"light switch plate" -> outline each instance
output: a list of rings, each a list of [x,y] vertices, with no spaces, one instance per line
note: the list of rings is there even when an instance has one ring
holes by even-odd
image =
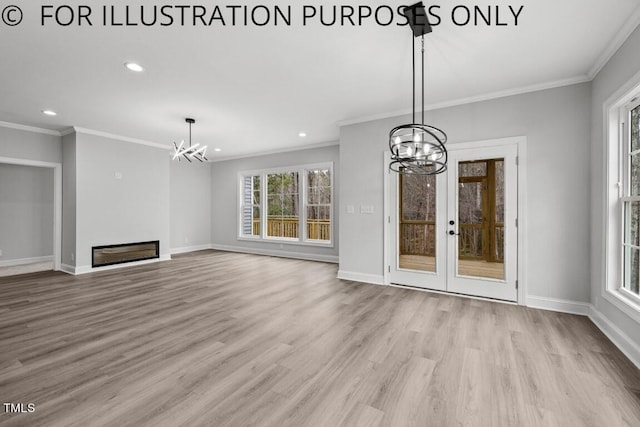
[[[360,209],[361,214],[373,214],[374,212],[374,207],[371,205],[362,205],[361,204]]]

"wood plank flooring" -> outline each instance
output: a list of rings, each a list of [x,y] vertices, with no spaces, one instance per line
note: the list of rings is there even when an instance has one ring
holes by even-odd
[[[640,426],[640,373],[587,318],[451,296],[336,280],[337,265],[213,251],[205,251],[176,257],[171,261],[72,277],[62,273],[38,273],[0,279],[0,402],[35,403],[35,413],[0,413],[0,426],[454,426]]]

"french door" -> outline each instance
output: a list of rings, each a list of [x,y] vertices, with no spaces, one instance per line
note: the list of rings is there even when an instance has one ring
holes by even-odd
[[[495,147],[450,150],[447,172],[434,176],[389,173],[389,246],[389,281],[396,284],[511,301],[517,301],[517,163],[517,145],[512,144]]]

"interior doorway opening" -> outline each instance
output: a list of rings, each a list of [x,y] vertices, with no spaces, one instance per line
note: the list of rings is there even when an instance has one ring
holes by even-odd
[[[52,237],[53,243],[53,258],[47,260],[23,258],[17,259],[11,259],[4,262],[0,262],[0,276],[22,274],[53,269],[57,271],[61,269],[62,223],[62,164],[42,161],[13,158],[4,157],[0,157],[0,164],[23,166],[30,167],[51,169],[53,172],[53,233]]]

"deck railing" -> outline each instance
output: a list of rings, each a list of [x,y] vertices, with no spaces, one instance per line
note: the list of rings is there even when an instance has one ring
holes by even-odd
[[[494,232],[492,234],[490,226],[486,228],[486,233],[489,239],[494,239],[492,247],[495,248],[495,254],[485,253],[485,251],[491,252],[487,246],[489,242],[484,241],[485,229],[482,224],[459,224],[459,257],[465,259],[484,259],[495,262],[496,261],[500,262],[504,260],[504,223],[496,223]]]
[[[299,238],[299,222],[298,218],[290,218],[272,217],[267,219],[267,236],[272,237]],[[307,239],[316,240],[331,240],[331,221],[318,219],[316,220],[307,220]],[[253,220],[253,235],[260,235],[260,220]]]
[[[403,221],[400,225],[400,254],[405,255],[410,255],[435,256],[435,225],[434,221]]]
[[[435,225],[434,221],[403,221],[400,225],[400,235],[399,242],[401,255],[410,255],[435,256]],[[459,224],[459,257],[467,259],[481,259],[485,258],[484,252],[483,231],[483,224]],[[501,262],[504,258],[504,225],[501,223],[496,223],[494,236],[495,242],[494,246],[496,249],[495,259]]]

